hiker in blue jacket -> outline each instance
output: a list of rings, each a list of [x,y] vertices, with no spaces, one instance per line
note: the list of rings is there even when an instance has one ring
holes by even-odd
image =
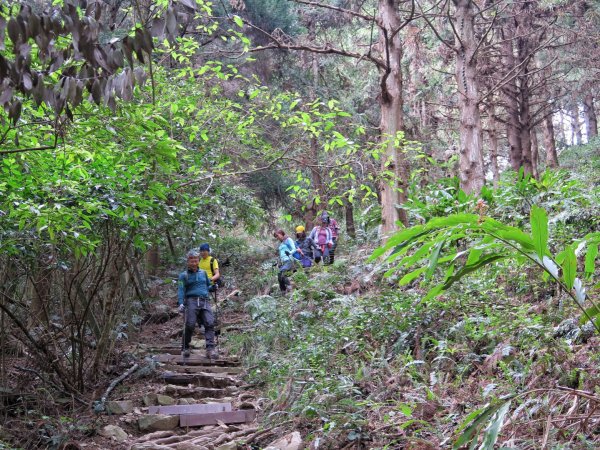
[[[294,253],[297,253],[297,249],[295,243],[291,238],[286,236],[286,233],[280,229],[273,234],[280,242],[278,249],[280,263],[279,265],[278,280],[281,292],[284,293],[291,290],[291,283],[286,274],[294,268]]]
[[[204,325],[205,330],[206,356],[211,359],[217,357],[217,353],[215,349],[215,332],[214,328],[215,320],[211,309],[208,295],[209,289],[211,283],[206,272],[198,268],[199,262],[199,252],[192,250],[187,253],[187,270],[180,274],[178,280],[178,299],[179,311],[184,314],[185,320],[185,325],[182,346],[183,357],[191,356],[189,347],[196,323],[200,326]]]

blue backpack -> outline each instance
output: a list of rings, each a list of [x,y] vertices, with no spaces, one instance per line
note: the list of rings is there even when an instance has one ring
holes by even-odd
[[[293,256],[293,258],[301,262],[302,256],[297,249],[291,256]],[[287,238],[285,241],[285,245],[290,249],[291,252],[292,248],[289,244],[289,243],[288,239],[292,239],[291,238]]]

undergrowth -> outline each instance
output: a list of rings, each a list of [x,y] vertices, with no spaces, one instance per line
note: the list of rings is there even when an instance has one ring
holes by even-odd
[[[373,249],[348,242],[334,265],[297,272],[293,277],[295,289],[291,296],[259,295],[245,304],[255,326],[251,333],[239,335],[232,344],[246,359],[249,369],[248,381],[264,391],[265,426],[284,423],[302,430],[314,448],[339,448],[352,443],[357,448],[456,448],[480,441],[481,448],[493,448],[495,440],[505,448],[540,448],[542,440],[550,448],[596,448],[600,440],[596,409],[600,398],[599,339],[592,328],[580,324],[578,310],[563,291],[522,262],[501,260],[465,277],[438,296],[423,301],[429,288],[416,280],[399,288],[397,282],[400,275],[382,276],[390,266],[379,261],[370,264],[365,261]],[[484,191],[489,215],[528,232],[528,219],[533,204],[548,211],[552,252],[598,229],[599,187],[587,167],[573,177],[565,171],[544,173],[539,180],[524,177],[509,179],[497,190]],[[413,218],[429,218],[461,212],[474,212],[475,200],[441,187],[437,203],[422,198],[412,205],[425,205]],[[254,280],[263,295],[269,291],[275,271],[265,270]],[[598,273],[592,273],[588,295],[597,296]],[[591,147],[577,149],[578,158],[598,151]],[[598,164],[598,159],[589,157],[590,165]]]

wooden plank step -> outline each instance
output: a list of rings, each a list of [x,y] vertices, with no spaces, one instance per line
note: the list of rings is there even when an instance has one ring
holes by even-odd
[[[227,374],[236,375],[242,373],[243,369],[240,367],[235,367],[203,366],[188,366],[172,364],[166,364],[163,368],[168,371],[174,372],[185,373],[196,373],[201,372],[208,373]]]
[[[194,414],[215,413],[232,411],[232,404],[228,402],[226,403],[211,403],[201,404],[181,405],[159,406],[150,406],[148,413],[151,414],[160,414],[177,415]]]
[[[152,359],[158,362],[177,364],[181,364],[193,366],[209,365],[218,366],[226,366],[228,367],[240,365],[239,360],[235,359],[227,358],[211,359],[197,355],[192,354],[190,357],[185,358],[179,355],[160,354],[152,356]]]
[[[226,424],[243,423],[252,422],[256,416],[256,411],[251,409],[247,410],[243,410],[217,413],[197,414],[180,415],[180,427],[200,426],[211,425],[217,425],[220,421]]]
[[[163,378],[166,383],[178,385],[197,384],[204,387],[215,388],[223,388],[236,385],[237,380],[224,374],[193,373],[189,374],[173,372],[163,372]]]

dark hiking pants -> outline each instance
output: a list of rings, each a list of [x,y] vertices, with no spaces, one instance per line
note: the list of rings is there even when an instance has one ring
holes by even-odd
[[[279,267],[278,278],[279,286],[281,291],[284,292],[286,291],[287,287],[291,285],[290,281],[287,276],[288,272],[293,269],[293,261],[289,260]]]
[[[205,329],[204,336],[205,334],[206,348],[208,350],[215,348],[215,320],[210,307],[210,302],[208,297],[188,297],[185,301],[185,328],[183,342],[183,349],[189,349],[189,345],[191,341],[196,323],[200,326],[204,325]]]

